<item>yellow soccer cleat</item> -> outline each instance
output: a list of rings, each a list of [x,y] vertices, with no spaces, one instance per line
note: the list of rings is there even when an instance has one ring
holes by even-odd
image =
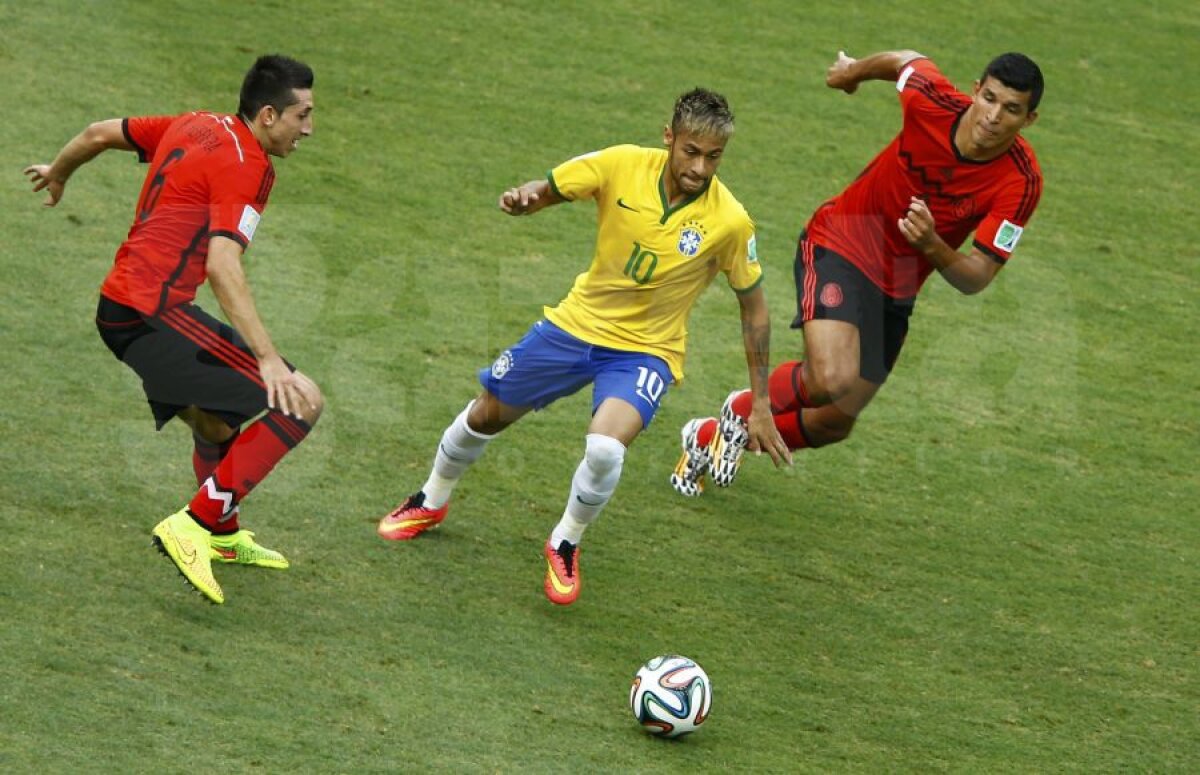
[[[234,563],[274,569],[287,569],[291,563],[279,552],[263,547],[253,540],[254,532],[246,530],[240,530],[230,535],[212,535],[210,540],[211,548],[210,559],[225,563]]]
[[[153,541],[157,548],[172,561],[188,583],[212,602],[219,604],[224,603],[224,593],[212,574],[210,547],[211,534],[191,517],[187,510],[183,509],[158,523],[152,531]]]

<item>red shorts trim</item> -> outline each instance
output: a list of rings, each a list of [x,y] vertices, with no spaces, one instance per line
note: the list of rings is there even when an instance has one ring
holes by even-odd
[[[862,378],[881,385],[893,369],[906,337],[915,298],[895,299],[887,295],[851,262],[828,248],[814,243],[803,233],[800,238],[794,264],[794,274],[797,291],[797,313],[791,328],[802,328],[804,323],[814,320],[836,320],[853,324],[858,328],[860,344],[860,374]]]

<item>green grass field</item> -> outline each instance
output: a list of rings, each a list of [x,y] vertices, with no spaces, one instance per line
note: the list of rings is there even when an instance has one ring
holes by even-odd
[[[750,2],[564,3],[66,2],[0,3],[0,77],[4,84],[0,210],[1,433],[0,770],[10,772],[744,771],[805,772],[1189,772],[1200,762],[1200,537],[1197,201],[1199,22],[1190,2],[926,4]],[[800,354],[801,338],[790,330],[792,241],[814,206],[843,187],[900,126],[890,86],[869,83],[851,98],[823,87],[824,71],[840,47],[856,55],[893,47],[923,50],[964,88],[992,55],[1016,48],[1038,59],[1048,80],[1040,121],[1028,131],[1047,179],[1041,206],[1011,265],[981,297],[963,298],[935,276],[926,287],[899,367],[847,445],[801,455],[787,472],[750,460],[734,488],[685,503],[668,487],[681,425],[745,382],[735,299],[719,279],[693,312],[687,382],[671,392],[657,421],[630,451],[618,495],[584,542],[585,591],[575,607],[555,610],[541,595],[541,545],[560,513],[583,442],[589,396],[581,393],[513,427],[464,479],[442,530],[409,545],[386,545],[374,535],[375,520],[424,479],[440,432],[478,388],[473,374],[564,294],[591,254],[595,210],[586,203],[510,220],[494,207],[498,193],[575,154],[620,142],[656,145],[675,95],[700,83],[727,94],[739,123],[720,174],[756,218],[773,314],[775,362]],[[93,119],[201,108],[234,110],[240,78],[256,54],[279,50],[305,59],[316,69],[316,134],[285,162],[247,264],[261,312],[281,349],[324,387],[329,408],[313,436],[244,503],[243,521],[293,560],[289,572],[218,567],[228,604],[207,606],[150,547],[149,528],[193,493],[187,433],[174,425],[155,435],[136,377],[103,349],[91,324],[96,291],[127,228],[145,168],[114,152],[82,169],[58,209],[44,210],[21,176]],[[715,682],[713,714],[701,733],[672,744],[642,734],[625,708],[629,679],[644,659],[667,651],[697,658]]]

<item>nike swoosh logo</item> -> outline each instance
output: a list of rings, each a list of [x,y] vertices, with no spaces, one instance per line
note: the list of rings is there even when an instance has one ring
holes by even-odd
[[[197,557],[196,549],[190,540],[181,538],[178,533],[172,531],[179,549],[180,557],[186,565],[190,565],[194,563]]]
[[[422,526],[437,522],[433,517],[417,517],[390,523],[392,527],[407,528]]]
[[[560,594],[569,594],[574,588],[574,584],[566,585],[562,584],[555,573],[552,565],[549,560],[547,560],[548,572],[548,576],[554,589]]]
[[[624,203],[622,198],[618,198],[617,205],[621,208],[634,212],[640,212],[636,209]]]
[[[587,506],[601,506],[605,502],[592,503],[585,501],[582,497],[577,494],[576,497],[577,501]]]

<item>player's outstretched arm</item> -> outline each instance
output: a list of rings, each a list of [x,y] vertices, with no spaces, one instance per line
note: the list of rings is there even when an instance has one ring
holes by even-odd
[[[926,203],[918,197],[912,197],[905,217],[897,220],[897,227],[911,246],[924,256],[954,288],[967,295],[978,293],[988,286],[1002,266],[990,256],[977,248],[972,248],[971,253],[965,254],[948,245],[936,232],[934,218]]]
[[[826,80],[827,86],[844,91],[848,94],[854,93],[861,82],[869,80],[885,80],[896,81],[905,66],[913,60],[923,58],[922,54],[912,50],[880,52],[860,59],[851,58],[843,51],[839,51],[837,58],[827,71]]]
[[[111,119],[92,123],[66,144],[50,164],[35,164],[25,168],[23,174],[29,176],[34,192],[47,190],[48,197],[44,204],[49,207],[55,206],[62,198],[66,182],[78,168],[102,152],[109,149],[134,150],[126,138],[122,129],[122,119]]]
[[[518,187],[508,189],[501,194],[498,204],[501,210],[510,215],[529,215],[543,208],[566,201],[554,191],[546,179],[536,179],[528,182]]]
[[[750,291],[738,294],[744,343],[752,393],[752,410],[747,422],[749,437],[748,449],[756,453],[767,452],[777,467],[785,463],[792,464],[791,453],[775,426],[771,411],[768,384],[770,369],[769,347],[770,335],[770,319],[764,291],[760,285]]]

